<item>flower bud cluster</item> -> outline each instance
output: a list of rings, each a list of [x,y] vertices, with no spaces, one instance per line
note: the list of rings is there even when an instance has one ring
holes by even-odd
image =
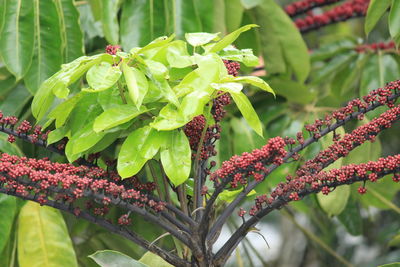
[[[150,198],[146,189],[154,190],[154,184],[140,184],[136,177],[130,178],[122,181],[116,172],[108,172],[98,167],[76,166],[69,164],[51,162],[47,159],[35,159],[23,157],[13,156],[3,153],[0,157],[0,187],[4,188],[10,191],[14,191],[20,196],[25,197],[28,195],[39,195],[39,203],[43,205],[50,199],[68,203],[74,207],[74,213],[78,215],[81,208],[76,200],[87,200],[84,210],[92,212],[94,215],[102,216],[106,215],[109,210],[111,204],[117,204],[123,201],[128,204],[140,207],[147,207],[156,212],[162,211],[165,207],[165,203],[161,202],[157,202]],[[130,222],[129,217],[123,217],[119,220],[124,225]]]
[[[314,8],[332,4],[343,0],[302,0],[300,1],[294,2],[290,4],[286,5],[284,9],[289,16],[293,17],[306,12]]]
[[[105,50],[107,51],[105,52],[111,55],[116,55],[117,52],[121,51],[121,46],[117,45],[107,45]]]
[[[386,43],[384,42],[377,43],[358,45],[355,49],[355,51],[358,53],[377,52],[380,51],[391,51],[391,50],[399,52],[398,51],[394,41],[391,41]]]
[[[287,152],[284,148],[286,144],[284,139],[280,137],[270,138],[267,144],[260,149],[256,149],[249,153],[245,152],[240,156],[233,156],[230,160],[223,162],[221,168],[216,171],[217,172],[212,173],[210,179],[218,184],[218,179],[229,179],[231,187],[236,188],[239,184],[243,185],[247,183],[247,177],[253,177],[257,181],[261,181],[268,172],[266,165],[274,164],[279,165],[283,163],[283,157],[286,157]]]
[[[352,18],[357,17],[365,16],[367,11],[370,0],[351,0],[333,8],[319,15],[311,15],[295,20],[295,23],[299,30],[304,33],[309,31],[314,30],[327,25],[347,20]]]

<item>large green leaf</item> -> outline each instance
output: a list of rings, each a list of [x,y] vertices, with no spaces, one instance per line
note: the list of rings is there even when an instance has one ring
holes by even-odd
[[[159,256],[151,252],[147,252],[140,258],[139,262],[146,264],[148,266],[167,267],[172,267],[174,266],[170,264],[164,260]]]
[[[118,14],[120,1],[116,0],[101,0],[101,18],[103,29],[104,34],[107,41],[111,44],[115,45],[119,44],[119,33]]]
[[[233,99],[238,108],[249,125],[258,135],[263,136],[263,127],[256,112],[253,107],[246,95],[244,95],[241,91],[240,93],[230,92]]]
[[[135,260],[128,256],[124,254],[117,251],[108,250],[104,250],[102,251],[98,251],[91,255],[89,257],[93,259],[96,263],[102,267],[149,267],[149,266],[145,264]]]
[[[35,27],[35,49],[31,66],[26,75],[25,80],[25,84],[32,94],[36,93],[43,81],[44,81],[59,70],[61,65],[63,62],[63,48],[62,44],[60,23],[59,16],[56,5],[53,1],[41,1],[37,0],[34,1]]]
[[[392,0],[371,0],[368,7],[365,23],[365,30],[366,34],[369,34],[375,26],[379,20],[390,6]]]
[[[143,0],[133,0],[131,1],[124,1],[122,10],[121,21],[121,43],[125,51],[129,51],[131,48],[146,45],[156,37],[166,33],[167,23],[167,16],[168,12],[164,5],[165,1]]]
[[[79,22],[79,13],[72,0],[56,0],[55,3],[56,5],[60,23],[60,29],[62,41],[63,46],[64,62],[69,62],[83,55],[84,51],[83,40],[83,34]]]
[[[100,132],[114,127],[129,121],[141,114],[149,110],[143,108],[139,110],[135,107],[130,105],[122,105],[117,107],[112,108],[105,111],[94,120],[93,130],[96,132]]]
[[[225,20],[228,33],[229,32],[231,32],[240,27],[242,20],[244,10],[240,2],[240,0],[225,0]]]
[[[189,177],[190,172],[191,168],[191,151],[190,147],[189,142],[184,132],[180,130],[176,130],[167,132],[166,142],[164,147],[161,148],[161,161],[166,174],[173,184],[177,186],[185,182]]]
[[[172,23],[169,25],[173,25],[173,32],[180,38],[184,37],[184,34],[188,32],[202,32],[201,24],[201,20],[198,11],[196,10],[197,6],[195,5],[194,0],[170,0],[170,6],[172,13],[171,21],[168,23]]]
[[[277,5],[274,0],[265,0],[256,8],[254,10],[257,16],[257,21],[265,20],[262,26],[267,27],[267,29],[273,33],[270,37],[279,41],[268,39],[262,39],[262,44],[265,46],[273,46],[273,47],[264,49],[265,61],[267,62],[277,58],[277,55],[273,55],[273,53],[280,53],[278,46],[281,46],[283,57],[278,58],[281,60],[284,59],[289,65],[300,82],[304,82],[310,71],[310,56],[307,47],[298,30],[292,21],[279,5]],[[269,64],[281,64],[282,66],[285,64],[273,61]],[[268,57],[271,55],[272,59]]]
[[[72,155],[75,155],[88,150],[96,144],[104,137],[105,133],[106,132],[97,132],[93,131],[93,121],[90,121],[92,122],[86,125],[81,129],[76,132],[70,139],[67,145],[68,147],[72,145],[72,151],[68,149],[67,148],[66,154],[69,160],[72,162]]]
[[[146,126],[147,127],[140,128],[132,132],[126,139],[122,145],[118,157],[118,162],[117,166],[118,172],[122,178],[130,177],[138,173],[142,168],[148,159],[152,158],[158,150],[158,148],[151,145],[147,142],[152,141],[155,139],[149,138],[154,130],[150,127]],[[143,151],[143,148],[146,144],[147,151]],[[146,157],[141,156],[145,154]]]
[[[3,1],[4,23],[0,36],[0,51],[3,60],[9,71],[15,75],[17,79],[21,79],[25,74],[31,65],[34,46],[33,47],[35,30],[34,27],[34,1],[30,0],[20,0],[16,1]]]
[[[389,21],[389,25],[390,35],[391,35],[393,39],[398,38],[400,35],[400,1],[398,0],[392,0],[392,4],[390,8]]]
[[[181,113],[175,106],[171,104],[167,104],[167,105],[163,107],[160,111],[159,115],[151,124],[150,122],[150,126],[160,131],[166,131],[173,130],[179,128],[183,126],[191,120],[189,119],[184,117]]]
[[[114,85],[119,79],[122,73],[118,66],[113,66],[107,62],[103,62],[98,65],[96,65],[90,68],[87,73],[86,76],[87,81],[90,87],[96,91],[100,91],[108,89]]]
[[[361,235],[363,231],[363,223],[362,218],[360,212],[360,208],[357,206],[355,201],[351,198],[350,198],[345,208],[342,213],[338,216],[339,221],[344,225],[349,233],[353,235]]]
[[[0,214],[4,215],[0,221],[0,253],[2,252],[6,245],[10,237],[12,227],[17,210],[17,205],[16,198],[14,197],[1,194],[0,197]]]
[[[20,267],[55,267],[64,266],[73,267],[78,266],[77,260],[67,228],[63,218],[59,211],[46,206],[42,207],[38,204],[33,202],[27,202],[22,208],[19,214],[18,223],[18,262]]]
[[[75,95],[69,99],[60,104],[49,113],[48,117],[56,120],[55,124],[56,128],[60,127],[65,124],[65,123],[69,116],[71,112],[75,107],[76,105],[80,100],[86,93],[87,92],[79,92],[79,93]]]

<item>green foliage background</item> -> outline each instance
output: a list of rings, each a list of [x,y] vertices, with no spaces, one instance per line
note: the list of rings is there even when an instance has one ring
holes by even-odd
[[[94,0],[83,1],[63,0],[42,1],[35,0],[0,0],[0,108],[6,115],[15,115],[23,119],[32,119],[30,104],[41,83],[58,71],[61,65],[81,56],[102,52],[107,44],[120,44],[125,51],[137,46],[142,46],[159,36],[175,33],[181,39],[188,32],[221,32],[223,35],[251,22],[261,26],[257,29],[246,32],[234,44],[239,48],[252,48],[256,55],[260,55],[265,63],[265,73],[263,77],[277,93],[277,100],[250,87],[245,89],[263,123],[264,138],[255,134],[241,117],[238,109],[232,106],[227,117],[222,124],[222,137],[218,145],[217,166],[232,155],[260,147],[269,138],[277,135],[292,136],[306,123],[341,105],[350,99],[365,94],[370,90],[383,86],[386,82],[400,78],[399,54],[394,51],[361,54],[354,51],[357,44],[387,41],[392,37],[399,41],[398,17],[400,8],[397,1],[372,0],[373,5],[384,2],[392,5],[390,13],[369,11],[368,20],[358,19],[326,27],[302,36],[280,6],[293,1],[253,0]],[[384,178],[380,183],[368,186],[369,194],[359,197],[354,186],[343,190],[347,192],[326,197],[312,197],[291,206],[292,213],[304,223],[300,225],[288,222],[287,217],[294,218],[289,214],[270,217],[268,226],[281,232],[282,243],[278,250],[286,252],[268,257],[270,265],[281,266],[289,263],[298,266],[313,262],[328,266],[342,266],[334,255],[321,247],[321,241],[350,262],[364,266],[372,266],[400,260],[399,240],[400,212],[399,187]],[[113,248],[138,260],[144,252],[134,244],[94,226],[47,208],[38,210],[37,206],[6,196],[0,196],[0,266],[42,266],[43,261],[52,266],[67,266],[56,263],[67,256],[68,266],[98,266],[87,256],[98,250]],[[366,144],[358,148],[347,157],[342,164],[366,162],[384,155],[398,153],[400,149],[399,126],[395,126],[372,144]],[[245,241],[232,259],[233,266],[261,266],[265,261],[266,247],[258,241]],[[8,144],[6,135],[0,134],[0,150],[8,153],[33,157],[51,156],[55,160],[61,160],[45,151],[24,143]],[[280,168],[274,177],[260,185],[257,191],[262,192],[275,185],[298,166],[293,164]],[[152,228],[136,217],[133,227],[151,241],[161,235],[160,229]],[[287,234],[294,229],[300,229],[306,237],[301,245],[303,252],[298,252]],[[374,259],[358,257],[357,253],[368,253],[374,244]],[[173,241],[164,237],[160,242],[172,248]],[[305,153],[310,157],[316,153],[318,147],[312,147]],[[283,254],[297,255],[297,262],[293,261]],[[358,242],[347,242],[351,236],[358,236]],[[243,73],[250,73],[253,69],[242,67]],[[32,220],[27,216],[39,216],[43,220]],[[251,250],[262,251],[260,257]],[[37,252],[24,248],[36,247]],[[321,146],[328,145],[328,138]],[[270,243],[274,248],[280,245]],[[30,259],[35,255],[35,263]],[[268,240],[268,228],[265,232]]]

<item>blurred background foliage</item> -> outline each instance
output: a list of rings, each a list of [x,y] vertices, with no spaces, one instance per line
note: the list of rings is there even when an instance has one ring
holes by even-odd
[[[0,0],[0,109],[4,114],[17,116],[22,119],[31,119],[30,103],[40,84],[58,70],[62,64],[83,55],[89,55],[103,51],[106,44],[120,44],[125,51],[146,44],[158,36],[175,33],[181,39],[186,32],[220,32],[225,35],[243,25],[254,23],[261,26],[257,29],[246,32],[234,44],[239,48],[252,48],[255,54],[260,56],[262,64],[255,70],[243,67],[242,72],[262,76],[278,94],[276,99],[249,86],[245,91],[252,101],[265,127],[265,137],[261,138],[251,131],[234,107],[229,107],[229,114],[222,124],[222,137],[218,145],[217,165],[234,155],[262,146],[268,138],[276,136],[293,136],[307,123],[342,105],[352,98],[364,95],[370,90],[383,86],[386,82],[400,78],[399,53],[396,48],[380,50],[360,50],[360,45],[391,41],[386,13],[367,37],[364,30],[365,18],[358,18],[324,27],[302,35],[282,7],[295,1],[285,0],[90,0],[85,1],[63,0]],[[368,194],[360,196],[356,187],[348,187],[326,197],[314,196],[293,204],[279,214],[275,213],[258,226],[270,246],[257,234],[251,234],[238,248],[227,264],[233,266],[349,266],[375,266],[400,260],[400,188],[386,179],[368,186]],[[145,252],[130,242],[86,222],[47,208],[39,210],[36,205],[30,205],[11,197],[0,195],[0,266],[32,266],[33,259],[27,259],[28,255],[23,253],[28,247],[37,247],[37,261],[43,260],[43,251],[52,250],[53,242],[40,242],[41,238],[32,234],[40,230],[46,237],[65,241],[62,254],[71,262],[69,266],[98,266],[87,256],[103,248],[117,250],[138,259]],[[359,163],[374,160],[383,155],[400,153],[399,125],[382,134],[374,143],[363,144],[339,164]],[[50,157],[54,160],[59,160],[45,151],[21,142],[8,144],[6,135],[0,133],[0,151],[33,157]],[[259,193],[268,190],[295,170],[298,163],[283,166],[269,179],[256,188]],[[136,217],[133,227],[141,232],[149,240],[155,240],[162,232]],[[330,145],[328,138],[302,154],[305,159],[316,154],[320,146]],[[221,238],[225,239],[240,222],[231,219]],[[50,260],[65,266],[61,255],[47,255]],[[315,9],[316,15],[342,3],[335,4]],[[170,239],[164,238],[159,241],[168,246]],[[249,205],[254,201],[250,198],[243,206]],[[348,131],[357,125],[350,125],[344,130]],[[36,221],[35,216],[44,219]]]

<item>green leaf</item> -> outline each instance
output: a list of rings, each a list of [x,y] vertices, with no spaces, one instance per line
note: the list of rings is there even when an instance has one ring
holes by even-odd
[[[239,28],[242,23],[243,12],[244,12],[243,8],[240,2],[240,0],[225,0],[225,17],[226,27],[228,32],[234,31],[235,29]]]
[[[355,236],[360,235],[363,233],[363,223],[362,218],[360,213],[360,209],[356,204],[352,197],[351,197],[342,213],[338,215],[338,218],[341,223],[345,226],[347,230],[350,234]]]
[[[235,93],[231,92],[231,95],[238,108],[249,125],[256,133],[262,137],[263,135],[263,127],[256,112],[253,107],[247,96],[240,92],[241,93]]]
[[[400,267],[400,262],[395,262],[393,263],[386,264],[382,265],[377,266],[379,267]]]
[[[59,19],[60,23],[60,27],[61,37],[64,49],[63,53],[64,55],[64,62],[69,62],[83,55],[84,53],[83,34],[80,26],[79,17],[79,13],[72,0],[56,0],[55,2],[57,9]]]
[[[138,116],[148,111],[148,109],[142,109],[138,110],[136,107],[128,105],[123,105],[116,107],[112,108],[105,111],[95,119],[93,126],[93,130],[97,133],[114,127],[129,121]]]
[[[24,154],[21,150],[16,143],[11,143],[7,141],[8,137],[8,135],[4,133],[0,133],[0,151],[12,155],[24,156]]]
[[[285,97],[288,101],[305,105],[310,103],[316,98],[317,92],[312,90],[303,84],[301,84],[292,80],[288,80],[281,78],[277,78],[268,81],[271,86],[272,87],[277,89],[277,94]]]
[[[199,32],[197,33],[187,33],[185,34],[185,38],[189,44],[195,47],[204,45],[210,43],[211,41],[215,41],[219,39],[219,33],[211,33]]]
[[[252,76],[242,76],[238,77],[230,77],[222,80],[225,81],[230,81],[234,82],[247,83],[257,87],[263,90],[271,93],[275,95],[275,94],[273,90],[268,84],[267,82],[266,82],[262,79],[258,77]]]
[[[225,92],[239,93],[242,91],[243,87],[244,86],[240,83],[230,82],[226,82],[224,83],[212,83],[211,85],[214,89],[219,90],[221,90]]]
[[[87,81],[90,87],[96,91],[102,91],[111,88],[115,84],[116,84],[120,77],[122,73],[118,66],[113,66],[107,62],[103,62],[98,65],[96,65],[90,68],[87,73],[86,76]]]
[[[330,216],[338,215],[342,213],[346,206],[348,199],[350,195],[350,187],[348,186],[340,186],[342,187],[338,187],[332,192],[327,195],[323,195],[322,193],[318,193],[317,196],[318,201],[322,209]]]
[[[196,9],[196,4],[195,6],[194,0],[172,0],[170,2],[172,14],[170,23],[173,27],[173,31],[178,37],[183,38],[185,33],[190,32],[198,32],[202,31],[201,26],[201,20],[198,13]]]
[[[41,207],[40,205],[34,202],[27,202],[22,208],[19,214],[18,223],[18,262],[20,267],[66,266],[73,267],[78,266],[76,257],[66,225],[62,216],[58,210],[45,206]]]
[[[2,194],[0,196],[0,214],[3,214],[2,218],[0,221],[0,253],[2,252],[6,245],[9,240],[14,220],[14,218],[17,212],[17,205],[16,198],[12,196],[9,196]]]
[[[34,1],[30,0],[23,0],[19,1],[4,1],[4,24],[2,28],[0,42],[0,54],[2,55],[2,59],[7,68],[18,80],[22,78],[28,70],[31,64],[32,60],[34,45],[34,7],[33,9]]]
[[[60,104],[49,113],[48,117],[56,120],[55,126],[58,128],[65,124],[71,112],[74,108],[76,105],[86,93],[87,92],[79,92],[79,93],[75,95],[71,98],[67,100]]]
[[[91,258],[98,264],[102,267],[149,267],[149,266],[145,264],[135,260],[124,254],[117,251],[108,250],[104,250],[102,251],[98,251],[93,254],[88,256],[89,257]]]
[[[45,80],[58,71],[63,61],[63,50],[59,17],[55,3],[52,1],[34,1],[35,27],[35,49],[31,66],[25,76],[25,84],[31,93],[34,94]]]
[[[191,168],[191,151],[188,139],[183,131],[175,130],[173,131],[167,132],[166,142],[165,147],[162,147],[160,156],[163,167],[168,177],[175,186],[177,186],[185,182],[189,177],[190,172]]]
[[[110,44],[115,45],[119,44],[119,33],[118,14],[120,1],[116,0],[101,0],[102,7],[101,12],[101,18],[103,29],[104,34],[106,39]]]
[[[242,33],[251,29],[251,28],[258,27],[258,26],[254,24],[250,24],[242,27],[229,34],[222,38],[222,39],[212,46],[208,52],[218,52],[234,42],[240,35]]]
[[[299,81],[304,82],[308,76],[310,69],[310,58],[308,49],[299,31],[291,19],[280,6],[276,4],[274,0],[264,0],[258,7],[254,9],[257,17],[256,21],[271,32],[268,36],[268,38],[262,38],[262,45],[267,46],[264,50],[264,59],[266,62],[271,61],[271,64],[282,64],[282,68],[277,69],[273,68],[274,72],[284,70],[283,63],[279,63],[271,60],[276,58],[281,52],[283,56],[279,56],[279,60],[285,60],[291,68]],[[273,55],[274,53],[278,53],[278,55]],[[262,30],[261,35],[265,32]],[[270,39],[278,39],[276,41]],[[277,48],[281,45],[281,49]],[[261,20],[265,20],[262,23]]]
[[[167,48],[166,49],[166,58],[168,62],[169,65],[173,68],[184,68],[192,65],[193,64],[191,58],[188,53],[187,50],[187,46],[185,42],[180,40],[178,40],[169,44]]]
[[[247,66],[252,67],[257,66],[259,63],[259,59],[253,54],[253,50],[251,49],[240,49],[242,50],[237,49],[232,46],[229,46],[223,50],[219,53],[222,59],[235,61],[242,62]]]
[[[232,202],[236,197],[239,193],[243,191],[243,188],[236,190],[226,190],[222,192],[218,195],[218,199],[222,201],[224,201],[228,203]],[[251,190],[247,195],[247,196],[251,196],[256,194],[256,192],[255,190]]]
[[[118,161],[117,168],[118,172],[122,178],[127,178],[132,176],[136,174],[141,170],[145,163],[156,154],[158,150],[154,145],[145,143],[150,141],[154,141],[153,137],[149,138],[154,130],[147,126],[134,131],[128,136],[122,145],[118,157]],[[145,145],[148,150],[144,152],[143,148]]]
[[[399,36],[400,34],[400,1],[396,0],[392,0],[392,4],[390,8],[389,21],[389,28],[390,34],[393,39]]]
[[[210,95],[208,92],[200,91],[195,91],[187,95],[182,99],[182,103],[179,109],[180,112],[187,122],[188,121],[189,121],[196,116],[202,114],[204,109],[204,106],[211,100]]]
[[[66,154],[71,163],[72,161],[72,156],[80,153],[85,151],[89,149],[99,142],[104,136],[107,133],[103,132],[97,132],[93,131],[93,121],[90,121],[92,122],[86,125],[81,129],[76,132],[70,139],[67,145],[73,146],[72,147],[72,154],[70,153],[66,153]]]
[[[160,111],[159,115],[151,124],[150,122],[150,126],[160,131],[168,131],[176,129],[181,127],[188,123],[190,119],[185,118],[177,108],[172,104],[167,104],[167,105],[163,107]]]
[[[150,252],[146,252],[140,259],[139,262],[147,264],[148,266],[167,267],[172,267],[174,266],[170,264],[164,260],[159,256]]]
[[[125,51],[128,51],[134,47],[144,46],[154,39],[157,36],[162,36],[165,32],[166,25],[165,18],[166,7],[165,6],[165,1],[134,0],[136,1],[124,1],[122,9],[121,22],[121,43]]]
[[[245,7],[246,9],[250,9],[255,7],[262,3],[262,0],[240,0],[244,8]]]
[[[60,127],[50,132],[46,141],[47,141],[47,145],[49,145],[54,143],[60,140],[64,137],[65,137],[69,129],[67,127],[63,126],[64,127]]]
[[[371,0],[369,4],[365,21],[365,33],[368,35],[376,25],[379,20],[390,6],[392,0]]]

